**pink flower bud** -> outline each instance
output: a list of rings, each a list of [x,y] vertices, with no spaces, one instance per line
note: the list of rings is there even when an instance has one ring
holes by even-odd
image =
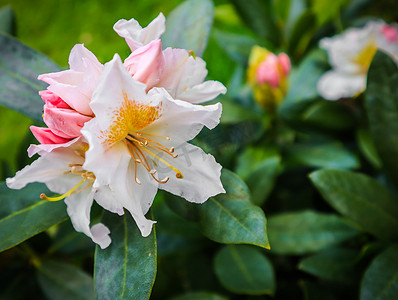
[[[42,144],[63,144],[69,141],[71,139],[67,139],[60,137],[52,132],[49,128],[38,127],[34,126],[30,126],[30,129],[33,134],[38,141]]]
[[[265,60],[261,62],[256,71],[256,76],[258,83],[262,84],[267,83],[271,85],[272,87],[276,87],[278,86],[280,81],[280,77],[278,69],[278,58],[275,54],[270,53],[266,58]]]
[[[60,108],[64,108],[69,109],[70,107],[69,105],[58,96],[48,90],[43,90],[38,92],[44,102],[46,103],[50,103],[54,106]]]
[[[147,91],[154,86],[159,82],[164,66],[164,59],[161,46],[161,40],[155,40],[147,45],[139,48],[132,52],[132,54],[125,60],[124,65],[129,73],[131,74],[134,79],[143,83],[147,85]]]
[[[84,125],[84,123],[92,119],[91,117],[83,115],[72,109],[59,108],[55,106],[48,102],[44,107],[44,115],[43,119],[46,124],[51,131],[62,138],[66,138],[71,139],[76,137],[81,136],[80,130]]]
[[[284,75],[286,76],[290,73],[291,67],[290,59],[289,59],[288,55],[284,53],[280,53],[278,56],[278,60],[279,64],[281,67]]]

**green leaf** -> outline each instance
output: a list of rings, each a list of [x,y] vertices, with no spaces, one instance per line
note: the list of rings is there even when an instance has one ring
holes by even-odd
[[[215,39],[219,45],[230,57],[230,58],[239,63],[244,64],[246,63],[251,51],[252,47],[259,44],[259,41],[251,36],[223,31],[215,29],[213,33]]]
[[[331,248],[309,257],[302,259],[299,264],[299,269],[309,273],[320,278],[337,282],[349,284],[354,283],[357,278],[356,261],[359,256],[358,251],[350,249],[336,248]]]
[[[262,148],[247,148],[238,159],[236,172],[248,185],[251,195],[252,202],[257,205],[262,205],[273,188],[276,178],[279,173],[281,166],[281,159],[279,155],[272,153],[273,154],[268,153]]]
[[[357,132],[356,139],[357,137],[357,142],[362,153],[366,158],[375,168],[380,169],[382,166],[382,164],[369,131],[363,129],[359,129]]]
[[[95,298],[93,286],[93,281],[92,277],[76,267],[68,264],[49,260],[43,260],[37,268],[37,275],[38,281],[42,290],[48,299],[57,300],[92,300]]]
[[[326,52],[320,49],[316,49],[307,54],[298,67],[293,69],[289,77],[289,91],[279,107],[279,112],[284,119],[292,120],[301,119],[303,112],[313,100],[318,97],[317,82],[319,78],[328,68]]]
[[[62,221],[67,217],[65,204],[61,201],[57,202],[49,202],[45,200],[40,201],[39,194],[49,190],[42,184],[32,184],[21,190],[9,190],[3,182],[0,187],[0,252],[12,247]]]
[[[398,226],[398,203],[391,195],[388,189],[374,179],[365,175],[341,170],[321,170],[311,173],[310,177],[313,183],[328,203],[341,214],[348,217],[360,225],[363,230],[372,234],[381,239],[389,240],[398,238],[398,233],[396,229]]]
[[[366,108],[369,119],[371,132],[375,146],[385,169],[394,181],[398,183],[398,151],[398,137],[396,133],[398,129],[398,69],[397,65],[391,57],[381,52],[377,52],[370,67],[367,82],[368,87],[365,95],[366,103]]]
[[[217,242],[231,244],[251,244],[266,248],[269,248],[269,244],[266,229],[266,219],[264,213],[261,208],[252,204],[249,200],[249,193],[247,187],[241,179],[235,174],[223,168],[221,179],[226,193],[215,196],[210,198],[204,203],[199,206],[200,216],[200,226],[205,236]]]
[[[16,25],[15,14],[11,6],[5,6],[0,9],[0,32],[2,32],[11,35],[15,35],[16,31]]]
[[[239,245],[228,245],[220,250],[216,255],[214,262],[215,272],[222,285],[231,292],[240,294],[261,295],[266,294],[273,295],[275,290],[275,277],[273,267],[265,255],[258,249],[249,246]]]
[[[310,281],[300,281],[299,283],[305,300],[338,300],[343,298],[333,294],[333,290],[328,286],[324,286],[320,284],[317,282],[314,283]],[[346,296],[348,295],[343,295]]]
[[[359,167],[359,161],[357,157],[353,154],[344,148],[340,142],[331,142],[333,143],[313,144],[296,144],[286,149],[288,156],[289,161],[295,163],[313,167],[330,168],[346,169],[355,168]]]
[[[240,123],[246,121],[255,121],[261,119],[261,114],[255,112],[237,103],[232,99],[223,95],[220,100],[223,106],[223,111],[220,122],[225,125],[230,124],[235,124]]]
[[[355,124],[355,120],[353,114],[347,109],[349,108],[341,103],[321,100],[318,102],[316,102],[312,105],[303,113],[302,120],[314,127],[321,128],[336,130],[344,130],[352,128]]]
[[[293,53],[294,56],[299,56],[303,55],[309,44],[315,32],[316,28],[316,18],[314,14],[309,10],[307,10],[302,13],[302,15],[297,19],[289,37],[289,53]]]
[[[197,56],[202,56],[207,44],[213,20],[214,8],[212,1],[208,0],[194,1],[196,0],[187,0],[174,9],[167,17],[166,31],[162,37],[162,44],[166,47],[180,48],[189,50],[192,49]]]
[[[112,241],[108,248],[101,250],[97,245],[95,253],[95,267],[94,271],[95,289],[97,298],[102,299],[149,299],[156,274],[156,262],[157,256],[155,228],[152,229],[152,233],[147,237],[142,236],[133,218],[127,212],[122,216],[105,211],[102,222],[110,229]]]
[[[263,1],[257,0],[233,0],[231,1],[235,6],[237,11],[250,28],[261,37],[266,40],[269,41],[277,46],[279,38],[278,29],[273,18],[273,12],[272,1],[268,0]]]
[[[315,252],[340,243],[357,235],[357,230],[350,226],[341,218],[335,215],[320,213],[308,210],[299,212],[287,213],[271,216],[268,220],[268,230],[272,252],[283,254],[291,254],[295,255],[300,254]]]
[[[316,16],[317,20],[318,26],[321,26],[330,21],[338,17],[339,13],[343,6],[344,6],[349,2],[351,1],[347,0],[337,0],[333,1],[325,0],[313,0],[312,3],[312,10]]]
[[[169,300],[227,300],[228,298],[214,293],[204,292],[191,292],[178,296],[170,298]]]
[[[31,118],[42,122],[42,116],[43,102],[38,94],[38,90],[44,90],[47,84],[36,79],[39,74],[58,71],[59,67],[46,57],[13,38],[0,34],[0,104],[24,114]]]
[[[362,280],[361,286],[360,297],[361,300],[371,300],[375,299],[384,300],[391,300],[396,299],[398,292],[398,245],[393,245],[387,249],[375,258],[366,271]]]

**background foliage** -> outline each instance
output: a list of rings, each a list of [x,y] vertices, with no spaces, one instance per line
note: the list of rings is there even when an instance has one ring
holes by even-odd
[[[202,205],[194,205],[174,196],[159,191],[151,212],[157,223],[154,232],[146,239],[140,236],[133,220],[103,212],[95,206],[91,218],[100,219],[111,229],[113,242],[106,250],[97,249],[87,237],[73,230],[62,202],[52,203],[40,201],[37,195],[46,191],[43,185],[33,184],[20,191],[10,191],[3,182],[0,186],[0,250],[0,299],[58,299],[140,299],[322,299],[393,299],[398,293],[398,205],[397,184],[398,68],[386,54],[377,53],[369,70],[367,91],[357,98],[331,102],[321,99],[316,89],[316,81],[329,67],[325,51],[318,49],[319,38],[334,35],[351,26],[360,26],[373,17],[390,22],[398,21],[398,12],[395,1],[345,0],[247,0],[215,1],[187,2],[170,14],[182,1],[31,1],[15,0],[11,3],[0,0],[0,6],[10,4],[0,11],[0,105],[0,178],[2,182],[31,161],[26,156],[27,145],[36,142],[27,127],[40,123],[41,101],[34,90],[45,88],[35,79],[37,74],[67,67],[68,54],[75,43],[84,43],[103,63],[111,59],[116,50],[123,58],[129,54],[124,41],[113,32],[112,26],[118,19],[134,17],[144,26],[161,11],[173,21],[185,14],[203,14],[202,18],[211,29],[203,55],[209,70],[208,78],[223,81],[229,92],[216,100],[223,103],[222,124],[212,131],[205,130],[193,141],[215,156],[224,167],[222,178],[227,193],[212,198]],[[251,47],[257,44],[273,51],[288,53],[294,62],[289,91],[276,113],[265,113],[256,104],[246,83],[245,72]],[[187,27],[180,40],[171,33],[182,29],[171,22],[164,43],[180,45],[198,50],[206,44],[193,44],[203,32]],[[21,83],[13,74],[24,74],[30,81]],[[29,98],[39,106],[26,105]],[[15,35],[23,44],[8,36]],[[49,60],[31,47],[48,56]]]

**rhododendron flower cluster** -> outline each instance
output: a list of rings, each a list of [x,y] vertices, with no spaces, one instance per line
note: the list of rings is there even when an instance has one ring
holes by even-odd
[[[105,209],[121,215],[127,210],[133,217],[144,237],[150,235],[154,221],[145,217],[159,188],[180,196],[191,202],[202,203],[212,196],[225,192],[220,180],[221,167],[211,155],[205,153],[199,148],[188,143],[205,127],[212,129],[219,123],[222,108],[220,103],[205,106],[196,104],[213,99],[227,90],[219,81],[204,81],[207,74],[205,61],[198,57],[194,57],[185,49],[162,48],[160,37],[165,30],[165,17],[161,14],[143,29],[136,20],[119,20],[114,26],[115,31],[126,40],[133,53],[122,62],[117,53],[111,61],[102,65],[93,54],[82,45],[77,45],[72,49],[69,59],[70,70],[41,75],[37,78],[48,83],[48,89],[39,93],[45,103],[43,118],[47,128],[31,126],[31,130],[40,144],[29,146],[28,155],[40,154],[35,162],[18,172],[15,177],[6,179],[10,188],[20,189],[30,182],[44,182],[51,191],[62,195],[52,198],[42,193],[41,198],[51,201],[65,200],[68,213],[75,229],[84,233],[102,248],[107,247],[111,241],[108,228],[102,224],[90,225],[90,210],[94,200]]]
[[[248,80],[253,89],[254,98],[260,105],[266,109],[272,109],[281,102],[287,91],[287,77],[290,72],[291,67],[289,58],[285,53],[281,53],[278,55],[273,54],[266,49],[258,46],[254,46],[249,57]]]
[[[370,21],[362,28],[355,28],[349,29],[341,34],[331,38],[325,38],[320,41],[320,47],[328,51],[329,59],[332,69],[323,75],[318,82],[318,90],[321,96],[328,100],[336,100],[341,98],[354,97],[358,95],[366,89],[366,77],[371,62],[378,48],[379,49],[386,52],[398,61],[398,27],[386,25],[383,21]]]

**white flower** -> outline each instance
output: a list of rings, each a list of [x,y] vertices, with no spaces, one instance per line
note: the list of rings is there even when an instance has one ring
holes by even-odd
[[[205,106],[194,105],[183,101],[174,100],[163,88],[152,88],[146,94],[146,85],[134,80],[124,67],[118,55],[115,55],[112,61],[106,64],[97,89],[94,94],[90,105],[96,117],[85,124],[82,130],[90,145],[83,168],[95,174],[96,178],[95,187],[107,186],[111,192],[118,192],[120,197],[96,199],[99,204],[108,210],[119,213],[125,208],[132,214],[143,236],[150,235],[153,222],[144,218],[151,205],[158,188],[160,188],[182,197],[191,202],[202,203],[212,196],[225,192],[220,181],[221,166],[216,162],[213,156],[204,153],[201,149],[186,142],[194,138],[204,126],[212,130],[219,122],[221,111],[221,104]]]
[[[58,145],[54,144],[52,148],[47,145],[32,145],[29,150],[30,155],[38,153],[42,156],[28,166],[17,172],[14,178],[7,178],[6,183],[9,188],[20,189],[32,182],[41,182],[46,184],[51,192],[62,194],[60,197],[48,197],[42,193],[41,198],[51,201],[58,201],[64,199],[67,206],[67,211],[71,219],[73,225],[76,231],[83,232],[102,248],[106,248],[111,242],[109,235],[110,231],[105,225],[98,223],[90,228],[90,211],[94,198],[101,198],[109,195],[105,186],[100,190],[93,188],[93,184],[95,181],[95,175],[83,169],[85,154],[88,147],[87,143],[83,142],[83,138],[78,138],[62,145]]]
[[[138,48],[146,45],[152,41],[152,40],[159,39],[161,35],[165,32],[165,18],[163,14],[159,12],[159,15],[146,27],[143,29],[135,19],[131,19],[128,21],[124,19],[119,20],[114,24],[113,28],[118,34],[120,36],[124,38],[131,49],[133,51]]]
[[[341,34],[331,38],[325,38],[320,41],[320,47],[328,51],[329,59],[332,69],[324,74],[318,81],[318,90],[321,96],[329,100],[336,100],[342,98],[356,96],[365,90],[366,86],[366,79],[368,68],[378,48],[387,52],[396,59],[398,58],[398,44],[395,42],[388,41],[382,31],[382,27],[386,25],[382,22],[376,22],[372,21],[367,23],[365,27],[348,29]]]
[[[226,94],[226,87],[220,82],[211,80],[205,81],[208,72],[205,61],[184,49],[167,48],[161,52],[161,45],[160,41],[155,41],[165,32],[165,19],[162,13],[145,28],[142,28],[135,19],[128,20],[120,20],[114,25],[114,29],[119,35],[125,39],[133,53],[126,59],[124,64],[129,71],[131,75],[137,77],[134,71],[136,68],[131,66],[150,64],[154,62],[157,64],[157,72],[151,76],[151,81],[146,81],[138,80],[146,84],[148,90],[153,87],[164,87],[174,99],[186,101],[192,103],[202,103],[214,99],[220,94]],[[139,49],[147,45],[146,50]],[[158,46],[159,51],[152,51]],[[156,76],[156,82],[152,79]]]

